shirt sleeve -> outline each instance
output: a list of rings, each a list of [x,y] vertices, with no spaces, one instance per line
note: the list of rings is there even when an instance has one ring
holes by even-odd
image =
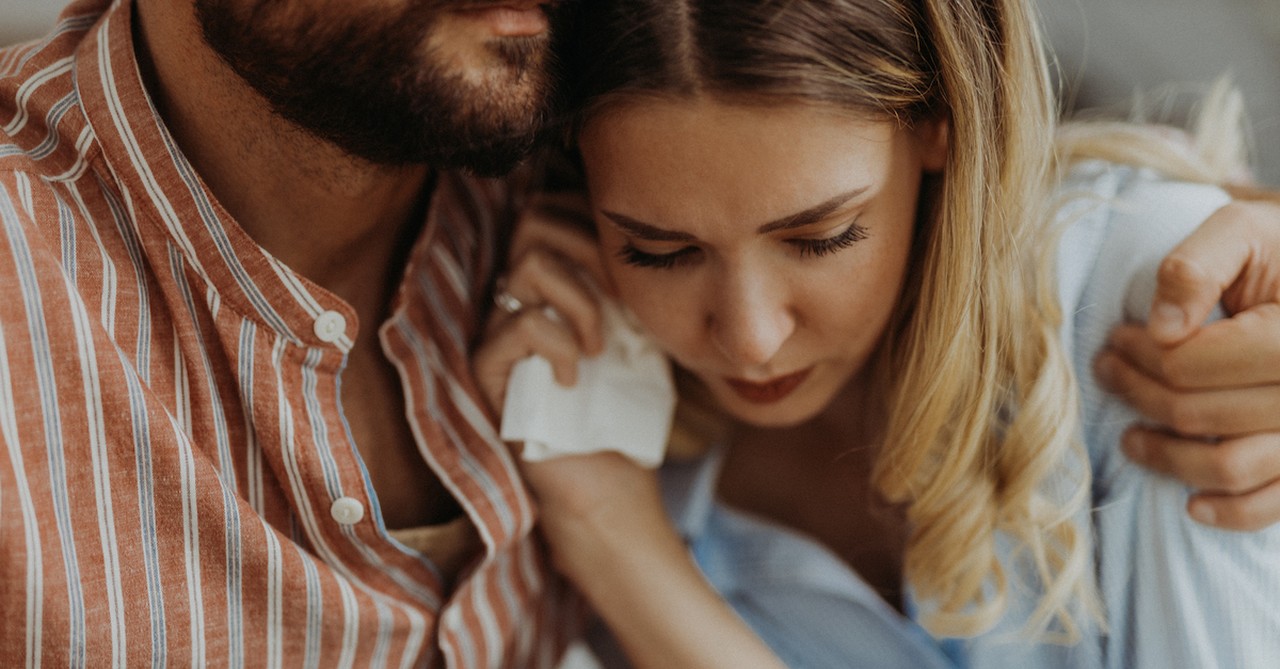
[[[1154,294],[1156,270],[1164,255],[1230,198],[1215,187],[1163,181],[1148,171],[1111,168],[1113,193],[1092,218],[1092,234],[1064,235],[1064,258],[1091,268],[1077,283],[1076,304],[1065,301],[1066,331],[1082,395],[1083,431],[1094,473],[1093,518],[1097,542],[1098,572],[1110,630],[1104,644],[1107,667],[1264,667],[1280,654],[1280,526],[1254,533],[1229,532],[1202,526],[1184,512],[1190,489],[1179,482],[1147,472],[1127,461],[1119,451],[1120,436],[1139,417],[1115,398],[1102,391],[1093,380],[1091,364],[1113,326],[1124,320],[1144,320]],[[1065,262],[1060,274],[1070,276],[1072,271]]]

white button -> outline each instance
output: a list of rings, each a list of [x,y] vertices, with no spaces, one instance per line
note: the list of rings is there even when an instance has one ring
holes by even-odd
[[[364,506],[359,500],[349,497],[341,497],[333,502],[330,509],[332,517],[339,523],[345,525],[351,525],[359,522],[363,518],[365,511]]]
[[[346,328],[346,324],[345,319],[342,314],[335,311],[325,311],[318,316],[314,322],[313,330],[315,335],[321,340],[327,343],[333,343],[343,336]]]

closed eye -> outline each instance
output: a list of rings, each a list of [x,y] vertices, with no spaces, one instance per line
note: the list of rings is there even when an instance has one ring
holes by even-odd
[[[787,243],[799,249],[801,257],[809,256],[820,257],[848,248],[857,242],[867,238],[868,234],[867,229],[858,224],[856,220],[841,232],[831,237],[817,239],[803,238],[787,239]]]
[[[696,262],[702,251],[698,246],[687,246],[671,252],[663,253],[654,253],[643,251],[630,243],[626,243],[617,253],[618,257],[627,264],[643,268],[668,269],[687,265]],[[798,249],[801,256],[821,257],[842,250],[868,237],[867,229],[857,224],[856,220],[839,233],[831,237],[815,239],[809,238],[786,239],[786,243]]]
[[[697,255],[701,252],[699,248],[694,246],[687,246],[672,252],[658,254],[642,251],[628,242],[619,250],[618,255],[621,260],[633,266],[648,268],[667,269],[687,264],[695,260]]]

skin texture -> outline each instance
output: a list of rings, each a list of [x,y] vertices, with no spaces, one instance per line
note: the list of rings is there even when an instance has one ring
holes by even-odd
[[[946,153],[944,134],[936,123],[907,129],[810,106],[753,108],[700,99],[626,106],[587,124],[580,140],[605,271],[620,299],[675,362],[698,378],[721,410],[741,423],[727,452],[717,494],[734,507],[802,531],[826,544],[896,606],[899,601],[905,525],[897,511],[880,500],[869,484],[884,413],[880,389],[871,384],[867,368],[898,305],[912,245],[923,175],[942,168]],[[768,381],[806,370],[807,374],[787,395],[765,403],[740,394],[731,380]],[[790,219],[825,203],[835,203],[800,227],[770,230],[770,222]],[[813,247],[814,240],[841,239],[853,225],[860,229],[855,242]]]
[[[898,301],[911,247],[923,172],[940,167],[945,148],[939,140],[930,144],[922,133],[806,106],[757,109],[701,100],[627,106],[588,124],[580,139],[606,272],[619,296],[672,359],[699,378],[723,409],[740,421],[759,426],[792,426],[815,417],[862,371],[879,342]],[[733,380],[762,383],[796,374],[806,375],[790,393],[772,402],[753,401],[734,388]],[[823,211],[797,227],[782,228],[776,224],[819,207]]]

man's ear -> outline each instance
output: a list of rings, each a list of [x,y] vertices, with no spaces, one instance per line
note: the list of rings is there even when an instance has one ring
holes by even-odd
[[[920,122],[915,129],[920,142],[921,155],[923,168],[926,172],[933,173],[942,172],[946,165],[949,152],[949,120],[944,117],[937,117]]]

